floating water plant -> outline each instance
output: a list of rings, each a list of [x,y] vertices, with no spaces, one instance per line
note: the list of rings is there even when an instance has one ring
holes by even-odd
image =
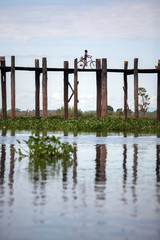
[[[71,154],[73,151],[73,147],[67,142],[61,143],[60,138],[56,138],[54,135],[50,137],[51,136],[33,136],[33,133],[26,142],[26,140],[23,141],[27,144],[28,148],[28,150],[25,149],[20,145],[20,147],[17,152],[18,153],[20,158],[27,157],[29,157],[29,159],[37,159],[35,160],[43,159],[48,161],[59,160],[57,159],[62,159],[66,161],[71,159]],[[19,144],[21,144],[22,143],[18,140],[17,140]]]
[[[34,118],[17,118],[13,120],[11,119],[5,120],[1,120],[0,118],[0,129],[11,129],[22,130],[24,129],[29,130],[40,131],[44,130],[55,131],[66,131],[75,132],[104,131],[118,131],[145,133],[159,133],[160,131],[160,122],[156,120],[148,119],[134,119],[112,118],[85,118],[71,119],[67,120],[59,118],[55,118],[52,117],[47,119],[38,118],[40,119]]]

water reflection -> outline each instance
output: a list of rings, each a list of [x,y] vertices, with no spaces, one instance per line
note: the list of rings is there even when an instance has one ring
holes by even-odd
[[[9,192],[10,197],[9,201],[9,205],[12,206],[14,202],[14,190],[13,186],[14,182],[14,172],[15,162],[14,158],[15,154],[14,150],[14,146],[12,143],[10,146],[10,163],[9,178],[9,183],[8,183],[10,191]]]
[[[96,165],[95,170],[95,187],[94,187],[96,194],[96,199],[98,200],[102,200],[104,201],[106,196],[105,192],[106,186],[106,162],[107,154],[106,145],[102,144],[103,145],[100,144],[96,145],[96,157],[95,161]]]
[[[127,177],[127,146],[125,143],[123,146],[123,186],[122,201],[126,202],[125,203],[127,202],[126,195],[127,189],[126,191]]]
[[[133,164],[132,169],[133,167],[133,175],[132,188],[132,192],[133,202],[135,203],[137,200],[136,188],[137,180],[137,175],[138,159],[138,147],[135,143],[133,146],[134,150],[133,159]]]
[[[1,147],[1,152],[0,167],[0,185],[3,185],[4,183],[5,168],[6,153],[6,145],[2,144]]]
[[[156,148],[156,167],[155,172],[156,170],[156,175],[157,179],[155,180],[157,180],[156,187],[156,192],[157,200],[160,204],[160,145],[157,145]]]
[[[5,192],[4,181],[5,183],[4,179],[5,173],[5,167],[6,153],[6,149],[5,145],[1,145],[1,152],[0,167],[0,220],[3,216],[3,207],[5,202],[4,198]]]
[[[156,148],[156,159],[157,157],[156,166],[156,170],[157,182],[160,182],[160,145],[157,145]]]
[[[160,211],[160,145],[155,145],[149,146],[131,143],[127,144],[127,138],[123,143],[113,144],[90,144],[86,145],[78,144],[74,146],[73,163],[71,166],[59,163],[58,164],[41,161],[34,163],[26,159],[22,164],[23,168],[18,167],[21,163],[15,160],[14,144],[1,144],[0,150],[0,231],[8,231],[10,224],[14,230],[15,224],[14,222],[17,216],[21,218],[25,215],[26,221],[22,219],[22,226],[17,234],[26,228],[31,229],[45,229],[52,237],[54,232],[60,232],[63,227],[69,231],[75,230],[83,233],[88,231],[88,225],[94,235],[103,233],[102,237],[107,233],[108,229],[112,229],[111,238],[120,231],[123,236],[118,239],[129,239],[131,231],[136,238],[135,229],[139,229],[143,236],[142,227],[145,231],[149,228],[158,232],[158,226],[160,219],[157,212]],[[83,154],[88,146],[88,155]],[[29,237],[31,240],[34,236],[30,233]],[[14,136],[14,130],[10,134]],[[140,220],[145,218],[145,222]],[[140,190],[143,189],[143,194]],[[118,229],[117,233],[115,229]]]
[[[127,163],[127,146],[125,143],[123,146],[123,187],[127,186],[126,185],[127,177],[127,165],[126,167]]]

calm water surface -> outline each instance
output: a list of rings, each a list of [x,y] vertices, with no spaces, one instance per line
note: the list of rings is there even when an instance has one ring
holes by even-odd
[[[74,147],[73,164],[71,167],[47,166],[37,170],[34,165],[30,165],[27,157],[20,162],[16,160],[17,156],[12,150],[18,147],[16,139],[27,140],[30,132],[6,132],[8,133],[0,132],[0,240],[31,240],[36,239],[51,240],[57,239],[73,240],[84,239],[88,240],[107,239],[111,240],[118,239],[137,239],[141,240],[160,239],[160,139],[153,135],[143,135],[139,136],[118,134],[108,134],[108,136],[101,136],[97,137],[96,134],[80,134],[76,136],[72,134],[65,136],[61,131],[54,134],[62,137],[61,141],[75,142],[78,144]],[[26,148],[25,143],[22,147]]]

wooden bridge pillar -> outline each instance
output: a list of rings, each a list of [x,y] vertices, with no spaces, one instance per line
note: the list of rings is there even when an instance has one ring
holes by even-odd
[[[138,58],[135,58],[134,61],[134,104],[135,114],[135,118],[137,119],[139,118],[138,103]]]
[[[157,120],[160,120],[160,72],[158,72],[157,77]],[[160,68],[160,60],[158,60],[158,65]]]
[[[124,113],[125,119],[127,119],[127,115],[128,103],[127,104],[128,100],[128,87],[127,78],[127,74],[128,73],[124,72]],[[128,62],[126,60],[124,63],[124,70],[127,70],[128,66]]]
[[[36,67],[35,74],[35,115],[36,117],[40,117],[40,77],[39,64],[39,60],[37,59],[35,59],[35,69]]]
[[[42,87],[43,103],[43,117],[44,119],[47,118],[47,104],[48,106],[47,101],[47,60],[48,59],[44,58],[42,60]]]
[[[68,61],[64,61],[64,116],[65,119],[68,119],[68,71],[65,71],[66,70],[68,70],[69,65]]]
[[[5,69],[1,69],[1,85],[2,101],[2,119],[4,119],[2,120],[7,119],[7,104],[6,89],[6,73]],[[0,57],[0,66],[5,67],[5,57]]]
[[[101,90],[101,95],[102,107],[101,116],[103,117],[107,117],[108,110],[107,109],[107,59],[102,59],[102,67],[101,82],[102,80],[101,85],[102,83]]]
[[[96,115],[97,117],[101,117],[101,63],[100,59],[96,59],[96,69],[100,71],[96,71],[96,76],[97,92],[97,104]]]
[[[14,119],[15,119],[15,56],[11,56],[11,118]]]
[[[78,116],[78,106],[77,108],[78,102],[78,79],[77,64],[77,57],[74,61],[74,118],[77,118]]]

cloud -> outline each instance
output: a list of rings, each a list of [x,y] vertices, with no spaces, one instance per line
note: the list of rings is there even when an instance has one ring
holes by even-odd
[[[29,5],[19,5],[8,7],[1,7],[0,12],[0,39],[10,39],[18,42],[21,41],[27,41],[31,39],[44,39],[71,38],[82,39],[117,38],[160,38],[160,32],[158,23],[160,20],[159,14],[160,10],[160,5],[159,1],[153,0],[151,4],[149,1],[105,1],[100,4],[81,5],[71,4],[66,5],[61,4]]]

